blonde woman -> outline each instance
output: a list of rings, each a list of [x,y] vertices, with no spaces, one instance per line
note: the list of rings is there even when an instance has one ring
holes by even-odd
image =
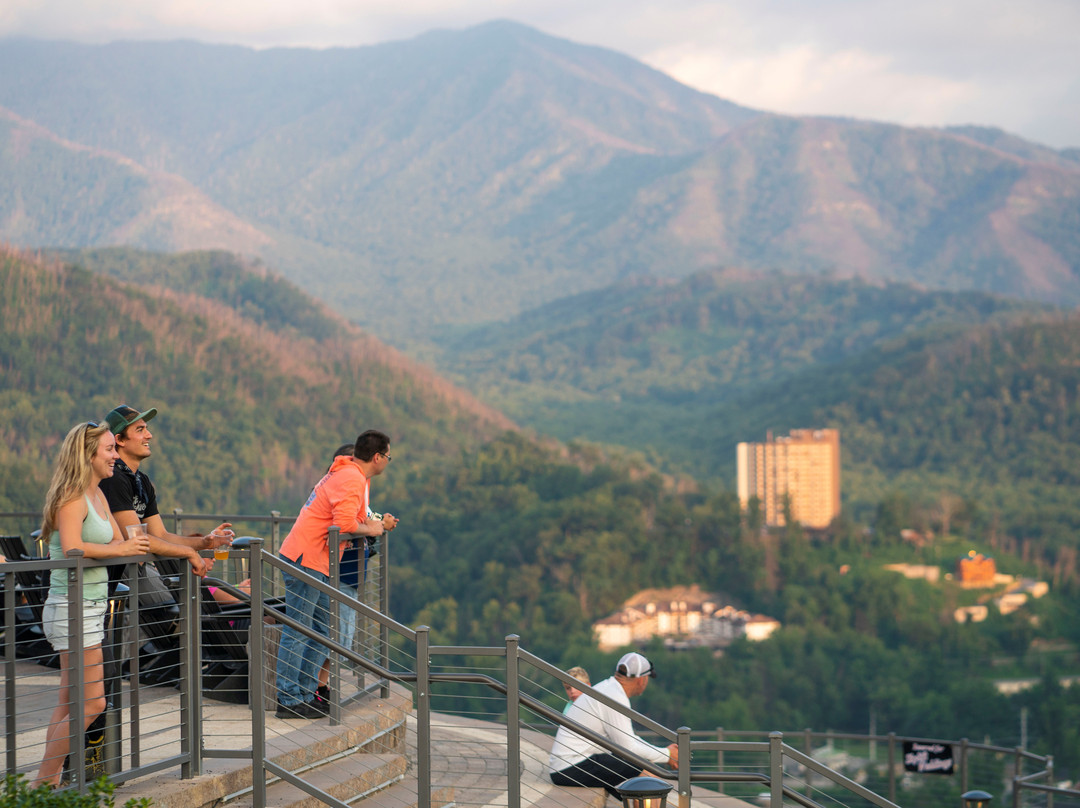
[[[100,481],[112,475],[118,455],[113,434],[107,425],[86,422],[75,426],[64,439],[46,497],[41,535],[49,542],[51,560],[63,560],[70,549],[81,549],[87,559],[103,559],[146,554],[150,542],[145,535],[131,539],[122,536],[99,488]],[[69,606],[66,569],[53,572],[43,615],[43,625],[46,637],[60,656],[61,670],[59,702],[52,715],[43,759],[34,787],[44,783],[54,788],[59,784],[64,760],[69,753],[73,690],[70,682],[73,666],[69,657]],[[84,730],[105,708],[102,644],[104,637],[103,623],[107,604],[107,567],[86,568],[83,580],[83,598]]]

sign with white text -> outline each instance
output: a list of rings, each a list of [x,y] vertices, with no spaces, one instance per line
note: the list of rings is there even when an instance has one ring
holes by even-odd
[[[942,774],[951,775],[954,771],[953,749],[951,745],[933,742],[903,741],[903,759],[905,771],[912,772]]]

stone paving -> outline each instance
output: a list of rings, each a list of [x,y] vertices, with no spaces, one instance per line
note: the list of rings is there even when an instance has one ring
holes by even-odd
[[[506,728],[499,724],[437,713],[432,716],[432,774],[433,803],[482,808],[505,808],[507,804]],[[250,762],[213,757],[213,750],[251,749],[251,715],[249,707],[205,700],[203,711],[204,746],[211,751],[204,760],[204,774],[194,780],[181,780],[178,765],[150,778],[121,786],[117,793],[118,801],[133,796],[155,796],[160,805],[201,805],[201,794],[214,791],[214,778],[230,779],[228,788],[216,787],[220,794],[234,793],[245,780],[250,786]],[[39,763],[50,713],[55,704],[60,673],[21,660],[16,663],[18,672],[16,757],[18,770],[32,775]],[[551,738],[538,732],[522,731],[520,768],[522,804],[534,808],[603,808],[606,796],[602,790],[555,787],[545,775]],[[140,687],[141,706],[140,763],[146,765],[180,754],[180,693],[171,687]],[[378,711],[379,699],[373,695],[353,706],[342,727],[330,727],[325,719],[314,722],[283,721],[266,712],[269,745],[279,753],[288,748],[312,748],[336,736],[364,734],[360,726],[374,726],[378,720],[361,714]],[[410,715],[405,728],[407,766],[402,784],[367,798],[370,808],[404,808],[415,805],[416,745],[415,717]],[[734,799],[695,793],[693,802],[723,808],[747,805]],[[395,688],[394,710],[412,701],[405,688]],[[126,763],[130,761],[130,737],[122,745]],[[125,682],[124,704],[128,704],[130,686]],[[123,710],[124,722],[130,720],[130,709]],[[349,743],[361,743],[357,738],[349,737]],[[250,804],[239,798],[237,805]]]

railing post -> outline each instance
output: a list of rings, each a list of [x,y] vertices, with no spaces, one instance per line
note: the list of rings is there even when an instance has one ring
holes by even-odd
[[[173,528],[172,532],[177,535],[182,535],[182,520],[183,508],[174,508],[172,516],[173,520]]]
[[[1014,777],[1013,782],[1014,786],[1013,797],[1014,806],[1020,807],[1020,793],[1021,789],[1017,786],[1022,782],[1023,772],[1023,762],[1022,747],[1017,746],[1014,751]]]
[[[508,808],[521,808],[521,791],[520,774],[521,768],[519,702],[519,670],[518,659],[519,635],[508,635],[505,639],[506,667],[507,747],[507,788]]]
[[[389,616],[389,589],[390,585],[389,574],[389,552],[390,546],[389,535],[384,531],[379,542],[380,551],[382,555],[379,568],[380,586],[380,603],[379,610],[382,615]],[[389,627],[380,621],[379,626],[379,664],[385,669],[389,670]],[[385,699],[389,697],[390,692],[389,681],[384,679],[380,689],[380,696]]]
[[[891,731],[888,735],[888,746],[887,750],[888,756],[888,781],[889,801],[896,804],[896,781],[895,758],[896,733]]]
[[[122,769],[122,735],[121,731],[122,711],[121,707],[122,681],[121,664],[123,648],[123,610],[120,606],[117,598],[110,596],[108,600],[105,639],[102,649],[106,707],[103,747],[103,760],[106,772],[111,775],[118,774]]]
[[[720,748],[717,752],[717,770],[722,772],[724,768],[724,751]],[[724,739],[724,731],[723,727],[716,727],[716,741],[722,743]],[[724,782],[717,782],[718,793],[722,795],[724,794]]]
[[[128,691],[129,703],[129,725],[130,759],[132,767],[137,768],[141,765],[141,732],[140,728],[141,710],[141,689],[139,685],[141,677],[140,651],[141,647],[140,632],[141,623],[140,592],[138,564],[132,563],[126,566],[124,576],[129,588],[128,614],[133,624],[133,628],[129,633],[131,642],[127,656],[130,665],[129,670],[131,686]]]
[[[869,743],[868,752],[870,761],[872,764],[876,763],[877,741],[876,712],[873,706],[871,706],[869,716]]]
[[[774,731],[769,733],[770,796],[770,808],[783,808],[783,736],[781,732]]]
[[[416,717],[417,729],[417,772],[418,808],[431,808],[431,746],[430,723],[430,677],[429,627],[421,626],[416,629],[416,661],[417,713]]]
[[[69,708],[69,750],[68,757],[71,781],[81,793],[86,787],[86,764],[84,739],[86,726],[85,715],[85,682],[83,588],[85,558],[83,549],[70,549],[65,554],[66,558],[75,560],[77,565],[67,570],[68,581],[69,627],[69,692],[72,702]]]
[[[804,729],[804,752],[808,757],[812,757],[813,746],[812,748],[813,740],[812,729],[808,727]],[[813,790],[810,783],[811,773],[809,767],[803,767],[806,779],[804,789],[806,797],[812,797]]]
[[[328,654],[329,664],[328,688],[330,693],[329,720],[330,726],[338,726],[341,722],[340,700],[339,696],[341,687],[340,672],[340,657],[335,651]],[[328,528],[328,548],[330,585],[340,593],[340,527],[333,525]],[[336,597],[331,597],[329,603],[329,616],[328,637],[335,642],[341,642],[340,603]]]
[[[678,782],[679,808],[690,808],[691,802],[691,734],[691,729],[686,726],[682,726],[677,729],[678,764]]]
[[[969,790],[968,781],[968,746],[969,742],[967,738],[962,738],[960,744],[961,748],[960,759],[960,789],[961,793],[965,793]]]
[[[280,544],[280,536],[281,514],[279,510],[271,510],[271,543],[269,551],[275,555]]]
[[[1054,767],[1053,755],[1048,755],[1046,758],[1047,784],[1053,785],[1054,781],[1053,771]],[[1051,792],[1047,792],[1047,804],[1046,808],[1053,808],[1053,800],[1054,794]]]
[[[254,539],[249,543],[250,589],[252,616],[249,632],[251,652],[249,664],[249,699],[252,712],[252,805],[259,808],[266,805],[266,774],[265,767],[266,753],[264,669],[268,663],[264,655],[264,606],[262,581],[263,569],[261,558],[263,539]]]
[[[6,756],[6,771],[13,772],[17,769],[16,741],[15,743],[17,729],[15,700],[16,696],[15,617],[15,576],[9,571],[4,577],[3,601],[4,637],[5,688],[4,693]]]
[[[190,779],[202,773],[202,746],[203,740],[201,706],[201,626],[198,578],[187,568],[180,577],[180,605],[183,634],[187,640],[183,645],[180,656],[180,678],[182,685],[180,704],[181,754],[183,758],[181,765],[181,779]]]

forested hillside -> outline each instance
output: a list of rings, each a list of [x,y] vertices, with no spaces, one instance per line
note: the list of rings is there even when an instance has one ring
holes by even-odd
[[[257,260],[241,258],[234,254],[221,251],[202,251],[182,253],[157,253],[123,247],[79,250],[50,250],[48,254],[70,264],[135,285],[156,287],[205,298],[225,304],[244,318],[278,333],[324,340],[338,333],[359,334],[358,330],[343,326],[342,319],[316,300]]]
[[[1060,566],[1061,575],[1076,574],[1080,509],[1074,504],[1080,441],[1080,318],[990,295],[922,290],[903,285],[726,271],[699,274],[678,283],[638,281],[557,301],[501,324],[449,333],[435,359],[455,379],[524,424],[564,439],[584,437],[628,446],[666,467],[734,483],[736,443],[805,427],[837,427],[842,434],[844,506],[853,518],[874,525],[883,502],[888,530],[960,528]]]
[[[0,509],[39,508],[58,441],[76,421],[100,418],[120,401],[159,408],[153,476],[166,495],[164,507],[181,503],[189,509],[278,509],[292,513],[325,466],[329,451],[365,428],[381,427],[394,436],[400,457],[422,465],[458,455],[462,447],[512,427],[507,419],[312,301],[297,302],[301,297],[219,255],[203,254],[174,259],[191,268],[200,266],[223,298],[227,289],[246,288],[235,308],[197,295],[126,285],[87,271],[4,249],[0,256],[0,409],[4,414],[4,440],[0,445]],[[281,305],[289,327],[277,327],[275,305]]]
[[[801,276],[788,273],[727,269],[700,272],[680,281],[635,278],[598,291],[567,297],[536,308],[501,323],[445,330],[430,357],[443,371],[522,420],[540,425],[565,439],[586,433],[598,441],[611,438],[620,427],[617,420],[587,431],[574,423],[583,403],[631,402],[680,404],[701,400],[717,403],[768,383],[782,381],[811,367],[829,365],[864,352],[902,334],[929,329],[960,328],[1021,313],[1046,310],[1034,304],[976,292],[942,292],[896,283],[874,284],[863,280]]]
[[[1078,669],[1080,632],[1074,617],[1080,591],[1075,575],[1054,578],[1053,564],[1024,561],[957,520],[951,533],[918,550],[902,541],[898,531],[873,531],[846,520],[811,538],[798,527],[764,534],[740,516],[737,500],[730,491],[692,490],[659,476],[644,465],[605,456],[588,447],[571,446],[568,453],[530,443],[518,435],[504,437],[467,454],[461,465],[414,476],[375,497],[402,517],[407,528],[394,536],[393,611],[398,618],[431,626],[433,643],[501,644],[507,634],[519,634],[524,646],[566,666],[582,663],[596,678],[609,671],[619,653],[601,654],[592,645],[588,626],[643,588],[695,582],[730,602],[777,617],[785,627],[766,643],[738,642],[718,657],[709,650],[671,652],[657,642],[647,649],[662,675],[641,699],[641,709],[671,726],[744,728],[825,726],[865,732],[873,710],[880,728],[923,737],[987,737],[1006,746],[1018,743],[1020,709],[1030,707],[1030,747],[1053,752],[1066,771],[1080,766],[1075,720],[1080,717],[1080,690],[1061,691],[1052,676]],[[983,592],[962,589],[957,583],[912,581],[881,567],[893,561],[952,567],[973,546],[995,555],[1002,572],[1053,579],[1052,594],[1006,617],[994,610],[986,624],[954,623],[952,610],[986,600]],[[1044,685],[1011,700],[993,690],[992,677],[1047,674]]]
[[[1075,500],[1080,449],[1080,315],[1046,315],[1027,321],[975,326],[950,335],[911,334],[833,367],[810,370],[784,383],[765,386],[727,404],[687,407],[669,436],[672,444],[729,456],[736,440],[760,439],[767,428],[783,430],[808,424],[841,428],[847,502],[865,509],[887,498],[890,492],[902,492],[907,502],[898,518],[927,526],[954,510],[964,511],[980,533],[1003,541],[1038,540],[1052,559],[1062,553],[1064,568],[1076,571],[1080,513]],[[706,438],[693,423],[713,424]]]

